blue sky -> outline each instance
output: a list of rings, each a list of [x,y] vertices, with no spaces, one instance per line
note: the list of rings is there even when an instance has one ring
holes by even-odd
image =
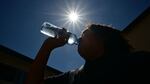
[[[95,23],[110,24],[116,28],[120,30],[122,30],[130,23],[140,14],[148,7],[150,6],[150,0],[1,0],[0,3],[0,12],[1,10],[0,17],[0,26],[1,24],[0,31],[0,44],[5,46],[16,51],[29,57],[33,59],[35,58],[36,54],[41,46],[43,42],[47,37],[47,36],[42,35],[40,32],[41,24],[45,21],[51,22],[52,23],[58,26],[61,26],[66,22],[63,20],[65,12],[69,8],[78,8],[78,9],[84,16],[83,15],[84,20],[82,25],[78,26],[78,28],[76,28],[77,26],[73,27],[72,25],[63,27],[70,27],[66,29],[68,29],[79,36],[81,32],[84,28],[83,26],[87,24],[88,22]],[[50,58],[48,62],[48,65],[52,67],[61,71],[65,72],[69,70],[77,68],[83,64],[84,64],[84,60],[79,56],[77,50],[77,46],[73,46],[65,45],[64,47],[58,48],[53,51]]]

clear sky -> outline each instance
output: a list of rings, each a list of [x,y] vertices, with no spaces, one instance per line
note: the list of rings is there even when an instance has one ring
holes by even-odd
[[[1,24],[0,31],[0,44],[5,46],[16,51],[33,59],[35,58],[36,54],[41,46],[43,42],[47,37],[48,36],[45,36],[40,33],[41,24],[45,21],[51,22],[52,23],[58,26],[69,27],[68,29],[79,36],[85,25],[90,22],[91,23],[95,23],[110,24],[116,28],[120,30],[122,30],[130,23],[140,14],[148,7],[150,6],[150,0],[1,0],[0,3],[0,26]],[[52,52],[51,56],[48,62],[48,65],[52,67],[61,71],[65,72],[69,70],[77,68],[83,64],[84,64],[84,60],[78,55],[77,48],[76,46],[71,46],[65,45],[64,47],[56,49]],[[69,24],[64,25],[66,21],[64,19],[65,11],[66,11],[71,8],[72,9],[78,9],[78,10],[83,16],[83,23],[78,26],[73,27],[73,25],[67,25]]]

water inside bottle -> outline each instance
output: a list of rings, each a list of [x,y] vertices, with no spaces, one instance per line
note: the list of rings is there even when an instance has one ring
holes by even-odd
[[[54,38],[58,36],[57,33],[58,35],[58,31],[56,31],[63,28],[60,28],[48,22],[44,22],[42,25],[42,27],[40,31],[42,33],[50,37]],[[78,42],[78,39],[76,35],[69,32],[67,33],[70,34],[68,41],[68,44],[71,45],[76,44],[77,46]]]
[[[56,25],[51,24],[48,22],[44,22],[42,25],[42,27],[40,31],[42,33],[53,38],[56,37],[56,33],[52,30],[55,28],[59,28],[55,26]]]

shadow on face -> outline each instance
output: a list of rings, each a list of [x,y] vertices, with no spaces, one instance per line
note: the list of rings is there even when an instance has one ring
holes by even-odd
[[[93,60],[102,56],[104,52],[104,45],[103,40],[98,40],[90,29],[86,29],[82,34],[80,39],[78,47],[78,51],[81,56],[82,57],[87,61]]]

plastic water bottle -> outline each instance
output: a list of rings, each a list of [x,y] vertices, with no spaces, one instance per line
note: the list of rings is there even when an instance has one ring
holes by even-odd
[[[60,34],[61,36],[62,31],[64,31],[63,28],[59,27],[56,26],[48,22],[44,22],[42,25],[42,27],[40,31],[42,33],[50,37],[55,38],[59,38]],[[70,45],[76,44],[77,45],[78,44],[78,40],[76,35],[70,32],[65,32],[69,35],[68,42],[66,42]]]

